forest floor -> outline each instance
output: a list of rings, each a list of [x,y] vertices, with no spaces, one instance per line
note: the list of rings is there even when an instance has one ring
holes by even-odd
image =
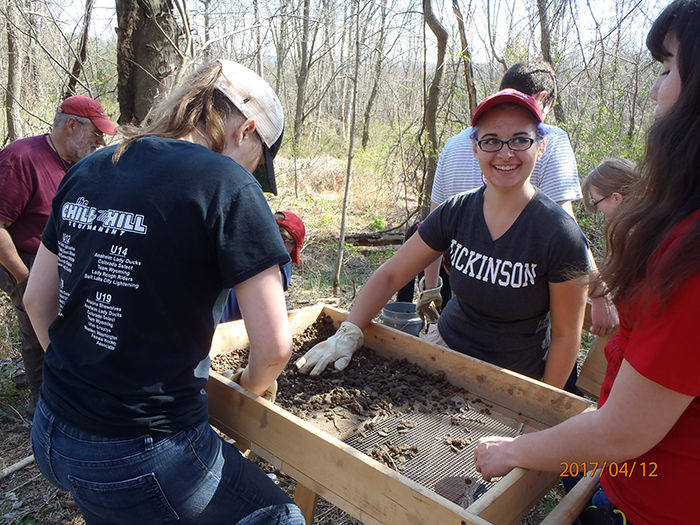
[[[301,216],[306,225],[307,235],[301,255],[302,263],[294,266],[291,286],[287,294],[287,307],[293,309],[324,302],[345,309],[350,309],[363,284],[374,270],[394,254],[398,246],[356,247],[346,245],[339,289],[333,294],[332,282],[338,247],[337,242],[341,212],[344,166],[326,160],[308,168],[295,182],[289,179],[278,181],[281,196],[269,198],[272,210],[291,210]],[[19,350],[19,335],[9,299],[0,291],[0,469],[5,469],[32,455],[30,440],[31,422],[27,418],[23,408],[29,402]],[[0,480],[0,524],[15,525],[53,524],[68,525],[83,525],[84,521],[70,494],[55,488],[42,477],[33,462]],[[403,224],[405,215],[398,197],[370,184],[358,184],[359,189],[351,199],[347,227],[347,232],[365,232]],[[314,521],[315,525],[362,525],[359,521],[320,498]],[[559,484],[522,520],[521,525],[533,525],[539,523],[561,498],[563,490]],[[292,494],[295,487],[295,481],[261,461],[260,466],[274,477],[282,488]],[[351,402],[369,406],[371,400],[345,397],[343,409],[352,411]],[[278,403],[283,404],[285,388],[290,388],[282,379]],[[305,409],[291,405],[284,407],[298,415]],[[292,186],[299,197],[293,196]]]

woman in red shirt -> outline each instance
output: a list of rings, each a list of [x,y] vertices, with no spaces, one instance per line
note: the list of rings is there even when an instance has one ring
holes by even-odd
[[[594,503],[610,501],[621,523],[623,512],[628,523],[636,525],[697,523],[697,473],[700,469],[700,350],[695,327],[700,314],[700,93],[700,0],[677,0],[669,5],[654,23],[646,43],[655,59],[662,63],[661,73],[650,94],[657,103],[655,121],[648,135],[646,156],[641,166],[642,179],[631,191],[608,228],[609,256],[600,274],[620,308],[620,346],[609,354],[608,371],[598,411],[579,415],[548,430],[515,438],[487,438],[480,440],[475,452],[476,468],[486,479],[507,474],[513,467],[560,472],[563,464],[606,465]]]

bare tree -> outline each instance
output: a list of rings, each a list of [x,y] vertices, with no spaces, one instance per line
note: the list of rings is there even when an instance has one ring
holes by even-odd
[[[454,12],[457,22],[461,45],[461,49],[460,56],[463,62],[466,87],[468,96],[469,112],[471,116],[475,113],[478,103],[474,78],[474,74],[470,49],[466,35],[464,19],[463,15],[460,9],[458,0],[453,0],[452,3]],[[467,10],[468,16],[471,10],[471,0]]]
[[[493,32],[494,24],[495,24],[494,19],[498,19],[498,15],[494,17],[491,8],[491,0],[486,0],[486,14],[487,18],[488,40],[489,48],[493,57],[502,67],[504,72],[506,71],[508,67],[504,57],[496,52],[495,35]]]
[[[355,53],[354,68],[352,82],[353,88],[351,109],[350,113],[351,119],[345,187],[342,209],[341,226],[339,240],[338,251],[334,273],[333,282],[333,292],[336,297],[339,293],[340,283],[340,273],[343,263],[347,212],[349,199],[354,153],[354,140],[357,109],[357,83],[359,76],[359,69],[361,60],[360,51],[360,11],[359,0],[353,0],[353,5],[355,24],[356,28],[355,33]]]
[[[76,88],[77,81],[83,69],[83,65],[87,57],[87,56],[90,22],[92,17],[92,12],[94,4],[94,0],[87,0],[86,4],[84,22],[78,50],[78,55],[75,59],[68,83],[67,87],[64,93],[64,98],[76,94],[75,88]]]
[[[138,124],[145,118],[153,103],[161,93],[166,92],[174,80],[179,68],[182,56],[179,51],[177,44],[179,29],[173,13],[173,6],[170,0],[152,0],[146,4],[135,0],[116,0],[116,8],[118,20],[118,54],[117,58],[118,80],[118,98],[121,114],[119,124],[131,123]]]
[[[432,187],[439,155],[439,148],[436,119],[440,90],[440,84],[443,73],[448,34],[433,12],[431,0],[423,0],[423,7],[425,22],[437,38],[437,57],[435,69],[424,108],[424,127],[427,132],[428,143],[424,150],[427,160],[426,167],[427,167],[419,203],[420,213],[421,218],[426,218],[430,210],[430,194]]]
[[[560,16],[565,8],[565,3],[551,3],[554,10],[553,16],[549,16],[550,1],[546,0],[537,0],[537,7],[539,20],[541,39],[540,47],[543,59],[552,65],[556,70],[552,54],[552,46],[551,27]],[[557,92],[557,99],[554,108],[554,112],[557,122],[562,123],[566,122],[565,114],[563,106],[561,102],[561,95]]]
[[[296,145],[299,139],[303,122],[307,80],[308,80],[310,65],[314,56],[314,49],[315,35],[317,30],[314,23],[313,36],[310,17],[311,13],[311,0],[304,0],[302,20],[302,28],[299,45],[299,62],[298,71],[296,76],[297,84],[297,89],[293,135],[293,140]]]
[[[14,0],[8,0],[6,11],[6,18],[5,23],[7,39],[7,85],[5,89],[5,114],[7,126],[7,135],[3,143],[14,141],[22,135],[21,122],[19,115],[19,102],[27,45],[25,33],[20,30],[21,18]]]
[[[381,18],[380,35],[375,50],[376,57],[372,89],[365,108],[363,123],[362,144],[362,148],[365,149],[369,141],[369,134],[371,114],[374,103],[378,95],[382,71],[382,66],[385,54],[384,48],[386,41],[386,21],[387,13],[386,6],[381,5]]]

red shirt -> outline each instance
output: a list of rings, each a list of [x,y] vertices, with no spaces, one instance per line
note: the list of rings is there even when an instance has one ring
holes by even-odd
[[[73,165],[62,160],[56,152],[48,144],[46,135],[39,135],[15,141],[0,151],[0,219],[12,223],[7,229],[17,249],[34,254],[38,249],[41,240],[41,236],[51,210],[51,202],[66,171]]]
[[[700,317],[700,267],[698,272],[673,293],[659,314],[654,314],[660,302],[658,297],[654,297],[648,302],[621,306],[619,337],[612,338],[606,347],[608,367],[601,392],[600,407],[605,401],[623,358],[641,375],[667,388],[695,398],[666,436],[647,453],[626,462],[627,475],[619,473],[613,476],[621,465],[605,470],[601,483],[610,501],[623,511],[634,525],[698,524],[697,499],[700,494],[700,397],[700,341],[697,328]],[[694,221],[700,220],[700,209],[684,221],[668,236],[650,262],[650,276],[659,271],[655,264],[661,255],[676,243]],[[634,472],[628,474],[634,463]]]

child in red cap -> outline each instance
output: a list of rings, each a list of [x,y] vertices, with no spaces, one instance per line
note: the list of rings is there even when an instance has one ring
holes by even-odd
[[[288,211],[279,211],[274,214],[276,222],[279,226],[279,230],[286,249],[294,263],[300,264],[300,251],[305,238],[305,227],[303,222],[300,217],[293,213]],[[220,322],[227,322],[242,319],[242,315],[234,292],[232,289],[224,306],[222,317]],[[291,264],[287,263],[280,267],[280,269],[282,275],[283,289],[287,290],[291,281]]]

